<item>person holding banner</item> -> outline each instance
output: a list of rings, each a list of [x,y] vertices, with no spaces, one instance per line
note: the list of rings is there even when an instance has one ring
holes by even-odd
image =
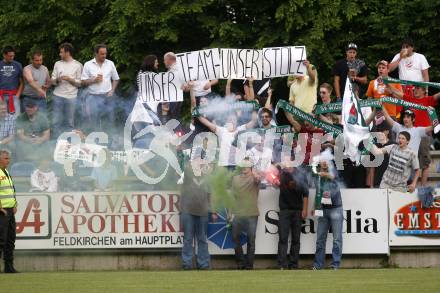
[[[376,67],[377,67],[378,77],[370,82],[365,96],[377,99],[379,99],[386,96],[390,96],[401,99],[403,96],[403,91],[401,85],[396,83],[384,83],[382,79],[384,77],[388,77],[389,70],[388,69],[388,61],[382,60],[377,62]],[[385,103],[384,107],[386,108],[389,115],[394,119],[398,118],[397,106],[394,104]],[[375,124],[380,124],[377,119]]]
[[[315,255],[312,270],[319,270],[325,268],[325,261],[327,234],[331,228],[333,235],[332,262],[330,267],[336,271],[340,266],[342,254],[342,248],[343,242],[342,233],[344,217],[343,212],[343,206],[340,189],[336,179],[336,172],[333,165],[333,156],[328,149],[318,156],[314,158],[314,165],[312,169],[315,176],[315,184],[316,188],[315,205],[312,215],[318,217],[318,221],[316,247]]]
[[[333,89],[331,85],[327,83],[324,83],[320,85],[319,90],[319,94],[322,104],[327,105],[333,102],[331,96]],[[341,114],[340,112],[336,112],[334,113],[330,112],[330,113],[319,114],[319,119],[328,123],[340,125],[341,123]],[[315,112],[316,107],[313,111]]]
[[[165,53],[163,58],[164,60],[164,64],[167,69],[168,72],[172,72],[177,76],[178,82],[178,83],[181,87],[182,90],[187,91],[189,90],[188,86],[185,83],[177,65],[175,53],[171,52],[166,52],[168,53]],[[173,102],[170,106],[173,113],[179,117],[181,116],[181,110],[183,103],[184,102]]]
[[[252,115],[252,120],[246,124],[237,127],[237,117],[235,112],[230,114],[227,118],[226,123],[224,127],[219,126],[202,116],[197,117],[201,123],[208,127],[210,131],[216,134],[219,140],[220,147],[220,151],[219,156],[218,165],[221,166],[233,168],[236,164],[235,155],[237,148],[231,145],[235,139],[236,135],[240,132],[254,127],[256,123],[257,115],[254,111]]]
[[[342,99],[346,81],[347,75],[356,86],[359,90],[359,97],[363,96],[362,86],[368,82],[367,76],[368,74],[368,68],[364,61],[356,58],[358,46],[355,43],[349,43],[346,49],[346,58],[337,61],[333,68],[332,73],[334,77],[334,86],[336,97],[338,101]]]
[[[432,125],[427,127],[414,127],[415,114],[412,110],[408,109],[404,111],[401,117],[403,124],[398,123],[392,119],[385,108],[383,108],[383,111],[387,124],[392,127],[392,130],[396,135],[403,131],[407,131],[410,134],[411,140],[408,140],[409,144],[409,148],[417,154],[418,153],[420,144],[422,137],[425,137],[433,131]]]
[[[308,60],[302,61],[308,72],[304,75],[295,75],[288,78],[293,81],[290,86],[289,100],[290,104],[298,108],[307,113],[311,113],[313,110],[313,108],[317,101],[317,93],[318,79],[317,72],[315,66],[311,64]]]
[[[432,136],[429,135],[425,137],[422,137],[418,153],[420,168],[422,170],[421,179],[421,184],[422,186],[426,185],[428,179],[429,171],[429,167],[431,162],[430,147],[432,139]],[[429,107],[433,107],[437,106],[440,96],[440,92],[432,96],[427,96],[427,88],[422,86],[415,86],[412,95],[407,93],[402,97],[405,101],[424,106]],[[415,127],[429,127],[432,123],[427,111],[423,110],[413,109],[413,111],[416,117],[414,124]]]

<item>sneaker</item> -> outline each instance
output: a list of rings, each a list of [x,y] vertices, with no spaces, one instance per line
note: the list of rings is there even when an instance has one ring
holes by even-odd
[[[314,266],[310,269],[315,271],[318,270],[320,269],[318,268]]]

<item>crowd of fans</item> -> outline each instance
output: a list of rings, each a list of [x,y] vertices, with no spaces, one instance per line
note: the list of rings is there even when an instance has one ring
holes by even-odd
[[[440,94],[429,96],[426,87],[383,83],[389,72],[398,69],[399,79],[413,81],[429,81],[429,65],[424,55],[414,51],[412,40],[404,40],[400,51],[391,61],[379,60],[376,65],[377,78],[368,82],[368,65],[357,57],[358,47],[352,42],[346,48],[346,58],[336,61],[332,73],[334,83],[320,83],[316,67],[308,60],[303,61],[307,73],[288,77],[289,97],[275,97],[269,80],[227,80],[224,98],[213,92],[219,80],[198,80],[183,84],[182,88],[191,98],[192,119],[189,125],[177,125],[173,128],[178,138],[192,130],[191,137],[182,144],[178,143],[171,149],[177,156],[195,158],[192,142],[198,133],[211,132],[217,136],[219,146],[218,165],[235,172],[229,184],[237,202],[228,217],[232,224],[232,235],[237,244],[235,248],[239,268],[252,268],[258,212],[257,201],[259,189],[269,184],[280,188],[280,233],[279,262],[280,268],[294,268],[298,267],[300,221],[308,215],[307,205],[308,187],[315,185],[322,200],[323,213],[319,220],[317,251],[314,268],[322,269],[327,231],[331,225],[334,234],[333,267],[338,269],[342,250],[342,204],[339,187],[355,188],[378,187],[414,191],[421,176],[420,185],[426,185],[429,173],[432,126],[426,111],[407,109],[391,104],[386,104],[371,116],[371,130],[380,133],[370,156],[385,154],[385,162],[378,167],[365,167],[347,158],[343,161],[344,169],[336,173],[330,161],[321,156],[317,159],[311,155],[318,144],[318,152],[333,148],[335,142],[330,136],[325,143],[314,134],[326,134],[323,130],[286,112],[273,113],[275,102],[281,99],[324,122],[341,127],[341,113],[314,114],[316,105],[342,101],[347,76],[358,98],[381,98],[387,96],[430,107],[436,106]],[[96,45],[94,58],[83,65],[73,58],[73,46],[67,42],[60,46],[60,60],[56,62],[51,73],[43,64],[43,53],[37,50],[31,53],[31,64],[24,67],[14,59],[15,50],[7,45],[3,50],[3,59],[0,63],[0,144],[12,150],[16,162],[33,164],[35,168],[30,174],[31,191],[77,190],[81,184],[75,183],[75,179],[66,176],[60,185],[60,174],[53,163],[53,149],[59,135],[66,132],[75,132],[84,140],[85,134],[95,131],[104,131],[117,143],[120,120],[115,117],[116,90],[119,82],[119,76],[114,63],[107,58],[107,46]],[[203,175],[211,172],[213,167],[209,164],[204,167],[202,174],[194,174],[184,163],[180,162],[184,171],[182,202],[182,218],[191,232],[193,225],[204,225],[211,206],[209,187],[205,188]],[[166,145],[155,140],[155,131],[141,133],[150,126],[164,125],[172,119],[180,120],[183,114],[181,102],[134,104],[147,116],[133,121],[132,138],[133,145],[138,148],[156,150]],[[238,134],[255,129],[263,133],[277,126],[287,125],[290,133],[300,134],[292,144],[291,159],[300,145],[301,134],[305,134],[304,159],[301,165],[294,168],[285,165],[281,152],[283,142],[288,141],[286,133],[268,149],[264,141],[248,143],[245,159],[236,161],[239,148],[236,143]],[[93,189],[103,191],[115,190],[115,181],[120,175],[115,165],[118,153],[106,150],[106,163],[86,175],[94,182]],[[191,268],[193,233],[186,233],[182,255],[185,268]],[[155,55],[147,55],[138,73],[158,72],[159,60]],[[141,165],[142,172],[154,174],[163,164],[170,163],[178,170],[177,164],[159,158]],[[199,268],[209,267],[202,228],[198,233],[200,256]],[[163,62],[168,71],[178,72],[175,53],[169,52],[164,55]],[[248,239],[247,254],[245,258],[238,239],[242,232],[246,232]],[[171,170],[169,178],[160,188],[171,182],[175,184],[181,173]],[[254,109],[236,107],[239,102],[254,102],[258,107]],[[287,257],[287,239],[291,228],[293,235],[289,261]],[[201,159],[210,150],[204,145],[200,153]],[[169,135],[163,137],[165,141],[172,141]],[[169,151],[168,145],[161,150]]]

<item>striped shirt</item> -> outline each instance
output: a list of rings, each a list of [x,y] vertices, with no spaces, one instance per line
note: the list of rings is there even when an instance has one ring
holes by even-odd
[[[382,178],[382,182],[392,187],[407,187],[407,182],[411,174],[412,169],[416,170],[419,169],[419,164],[418,157],[414,151],[411,148],[407,147],[405,149],[401,149],[398,145],[389,145],[384,148],[390,156],[388,166]]]
[[[6,115],[6,116],[2,118],[0,118],[0,140],[2,140],[7,137],[15,134],[16,130],[16,120],[13,115],[7,114]]]

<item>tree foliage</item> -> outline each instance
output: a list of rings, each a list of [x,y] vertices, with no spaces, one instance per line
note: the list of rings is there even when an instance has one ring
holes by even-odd
[[[18,51],[17,59],[26,64],[28,52],[35,48],[41,48],[45,55],[45,62],[50,69],[58,57],[58,45],[66,40],[73,43],[77,50],[75,58],[83,62],[93,57],[92,49],[95,44],[104,42],[109,46],[110,58],[114,60],[123,79],[128,84],[132,83],[144,55],[153,54],[160,56],[168,51],[182,52],[211,47],[237,47],[261,48],[266,46],[307,45],[309,59],[319,68],[320,81],[331,81],[331,68],[336,60],[344,56],[347,42],[356,42],[359,47],[359,56],[369,65],[371,78],[375,75],[374,64],[381,59],[390,60],[399,49],[401,40],[408,36],[414,39],[417,51],[425,54],[432,67],[430,71],[431,80],[440,81],[439,58],[436,49],[440,36],[440,24],[438,18],[440,1],[356,0],[285,0],[279,1],[233,0],[110,0],[106,1],[88,0],[61,1],[49,0],[33,1],[29,0],[9,1],[3,0],[0,15],[0,45],[12,44]]]

